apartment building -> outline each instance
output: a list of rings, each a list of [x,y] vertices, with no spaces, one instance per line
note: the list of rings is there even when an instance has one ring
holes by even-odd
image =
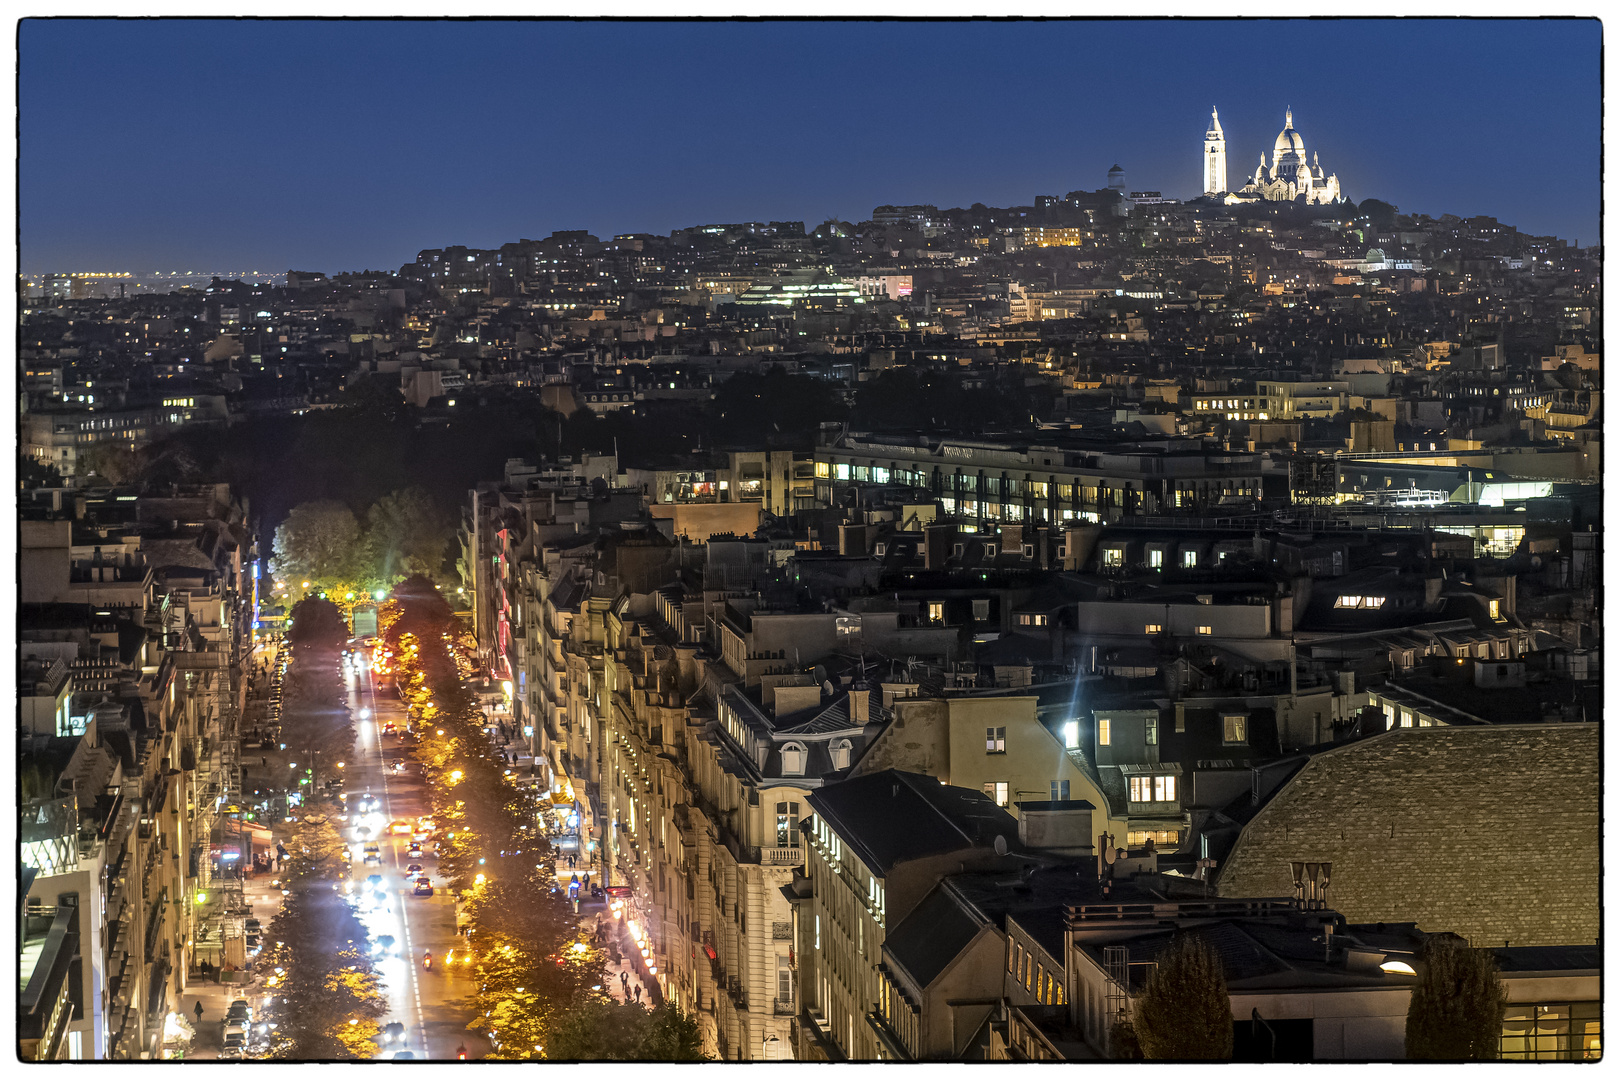
[[[37,1035],[33,1053],[65,1060],[149,1060],[164,1057],[174,1008],[195,961],[208,954],[217,960],[231,929],[230,886],[214,882],[211,855],[224,801],[236,786],[233,726],[245,693],[236,668],[250,643],[255,553],[238,506],[194,525],[168,516],[189,506],[220,513],[213,488],[149,505],[96,498],[76,504],[77,516],[22,521],[25,579],[19,626],[28,681],[23,690],[21,860],[30,880],[24,896],[24,930],[53,922],[41,945],[69,958],[65,1003],[60,993],[24,995],[18,1024]],[[77,950],[64,951],[70,933]]]

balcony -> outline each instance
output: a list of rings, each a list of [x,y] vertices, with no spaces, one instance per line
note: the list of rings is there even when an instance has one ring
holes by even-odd
[[[804,860],[803,847],[764,847],[758,849],[760,862],[764,865],[775,866],[793,866],[802,865]]]
[[[792,999],[776,998],[773,1002],[773,1014],[777,1016],[796,1016],[797,1012],[796,1005]]]

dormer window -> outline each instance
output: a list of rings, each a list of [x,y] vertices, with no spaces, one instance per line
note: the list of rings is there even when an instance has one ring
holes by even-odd
[[[832,741],[829,745],[829,752],[833,769],[838,770],[848,768],[850,763],[852,746],[851,740],[845,738]]]
[[[1494,620],[1498,620],[1502,618],[1500,610],[1500,601],[1495,599],[1488,601],[1489,617]]]
[[[783,774],[789,776],[804,776],[807,756],[807,751],[803,743],[786,743],[782,749],[782,766]]]

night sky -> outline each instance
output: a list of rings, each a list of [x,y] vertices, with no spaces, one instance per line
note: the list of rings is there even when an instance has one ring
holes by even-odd
[[[1291,105],[1296,128],[1352,201],[1375,196],[1410,212],[1492,215],[1525,231],[1596,243],[1600,192],[1600,23],[1586,21],[1455,21],[607,23],[32,21],[20,25],[20,267],[26,272],[396,268],[427,246],[486,246],[578,227],[605,236],[735,220],[864,220],[879,203],[1024,205],[1037,195],[1103,188],[1110,165],[1123,166],[1128,189],[1198,195],[1203,132],[1213,103],[1227,135],[1230,187],[1239,187],[1275,138]]]

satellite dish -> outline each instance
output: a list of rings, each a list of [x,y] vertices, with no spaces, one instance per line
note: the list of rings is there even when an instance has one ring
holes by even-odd
[[[1004,834],[997,834],[994,839],[993,846],[996,856],[1004,856],[1008,854],[1008,845]]]

